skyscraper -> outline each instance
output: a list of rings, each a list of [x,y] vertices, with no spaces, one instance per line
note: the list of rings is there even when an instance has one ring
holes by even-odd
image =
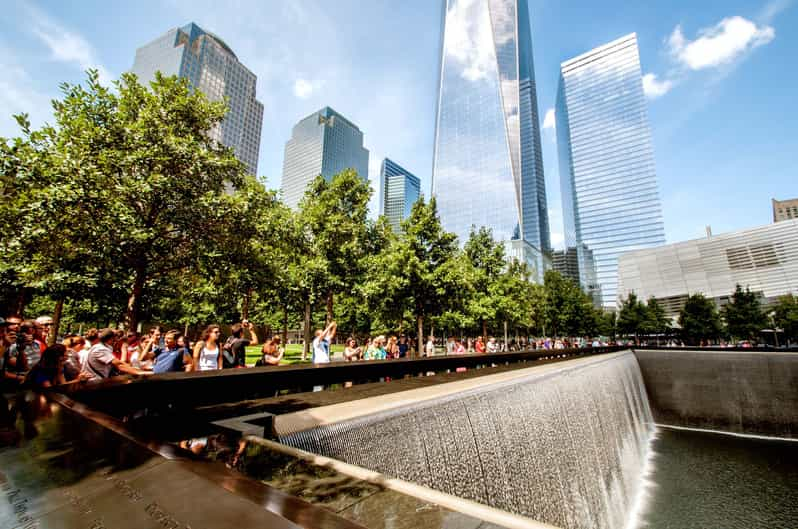
[[[253,175],[257,174],[258,159],[263,116],[263,104],[256,99],[256,76],[240,62],[235,54],[222,39],[192,23],[180,28],[175,28],[137,50],[132,70],[144,84],[154,80],[157,70],[166,75],[175,75],[187,78],[193,87],[201,91],[211,100],[221,100],[228,97],[230,109],[223,122],[210,133],[213,138],[234,150],[235,155],[246,165],[249,173]]]
[[[496,239],[510,242],[510,252],[543,270],[544,256],[551,250],[543,169],[528,6],[526,0],[446,0],[443,29],[439,95],[436,127],[432,193],[436,198],[442,222],[446,229],[457,234],[462,245],[468,237],[472,226],[491,228]]]
[[[420,179],[390,159],[386,158],[382,161],[381,174],[381,211],[387,218],[393,230],[398,233],[402,221],[410,215],[413,206],[420,197]]]
[[[363,134],[357,126],[328,106],[302,119],[294,126],[291,139],[286,143],[281,188],[284,202],[291,208],[296,208],[303,196],[308,185],[316,176],[321,175],[329,180],[338,173],[346,169],[354,169],[362,179],[368,181],[368,162],[369,152],[363,146]]]
[[[624,252],[661,245],[665,242],[664,227],[654,161],[652,141],[643,89],[636,35],[631,34],[562,63],[556,110],[556,124],[566,243],[567,248],[576,248],[579,258],[580,284],[589,284],[590,267],[587,250],[592,251],[602,307],[615,308],[618,276],[618,256]]]

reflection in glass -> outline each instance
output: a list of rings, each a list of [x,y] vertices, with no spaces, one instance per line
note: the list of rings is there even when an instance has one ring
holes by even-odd
[[[618,274],[618,258],[623,252],[665,244],[665,236],[645,96],[643,90],[636,35],[631,34],[561,64],[561,74],[556,111],[556,123],[562,193],[566,248],[576,249],[579,263],[580,283],[584,286],[597,283],[600,290],[601,306],[615,309]]]
[[[518,255],[540,255],[551,251],[542,161],[528,9],[526,0],[446,0],[433,174],[433,191],[445,229],[457,234],[462,244],[468,237],[472,227],[489,226],[498,241],[520,240],[525,242],[507,247]]]

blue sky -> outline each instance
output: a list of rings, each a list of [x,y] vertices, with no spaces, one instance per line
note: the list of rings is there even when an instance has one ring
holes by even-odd
[[[258,77],[258,96],[265,106],[259,171],[271,188],[279,188],[284,145],[296,120],[328,104],[360,126],[370,152],[370,176],[376,189],[380,161],[387,155],[421,177],[424,194],[429,195],[442,7],[438,0],[377,1],[335,0],[138,1],[24,2],[6,1],[0,20],[0,137],[17,134],[11,113],[27,111],[36,124],[49,119],[49,99],[57,96],[59,82],[81,82],[85,68],[98,67],[105,78],[113,78],[131,67],[136,48],[174,27],[193,21],[221,36]],[[798,114],[796,102],[798,39],[798,0],[723,0],[651,2],[529,0],[541,123],[554,105],[560,62],[635,30],[638,34],[643,70],[648,76],[650,118],[668,243],[702,236],[708,224],[716,234],[771,222],[770,198],[798,198]],[[553,243],[562,244],[562,221],[554,130],[543,127],[544,159]]]

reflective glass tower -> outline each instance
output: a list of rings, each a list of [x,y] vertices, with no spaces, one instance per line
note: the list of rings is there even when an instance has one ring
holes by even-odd
[[[446,229],[457,234],[462,244],[466,240],[472,227],[489,226],[497,240],[510,241],[510,253],[543,268],[543,255],[551,250],[542,159],[528,7],[526,0],[446,0],[444,13],[440,84],[436,128],[432,192],[436,198],[442,222]]]
[[[298,122],[293,129],[291,139],[286,143],[281,188],[284,202],[291,208],[297,208],[309,183],[318,175],[322,175],[328,180],[345,169],[354,169],[362,179],[368,180],[368,162],[369,152],[363,146],[363,134],[357,126],[329,107],[325,107]]]
[[[175,75],[187,78],[192,86],[200,90],[211,100],[220,100],[227,97],[230,109],[222,123],[211,132],[211,136],[234,150],[235,154],[247,167],[250,174],[257,175],[257,170],[263,114],[263,104],[256,99],[256,76],[240,62],[230,47],[219,37],[202,29],[193,22],[180,28],[174,28],[162,36],[137,50],[132,70],[144,84],[154,80],[157,70],[166,75]]]
[[[381,213],[385,215],[394,231],[398,233],[402,221],[410,215],[413,206],[420,197],[420,179],[390,159],[384,158],[381,169]]]
[[[580,282],[589,286],[594,272],[600,291],[601,306],[615,308],[618,277],[618,256],[624,252],[665,244],[664,227],[654,161],[652,142],[642,81],[636,35],[631,34],[562,63],[556,111],[556,122],[566,244],[567,248],[575,248],[579,256]],[[587,251],[591,251],[596,268],[593,272]]]

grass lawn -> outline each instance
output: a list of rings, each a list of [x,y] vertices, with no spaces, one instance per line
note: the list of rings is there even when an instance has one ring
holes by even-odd
[[[302,363],[301,358],[302,348],[302,344],[289,344],[286,348],[285,354],[280,365],[288,365],[298,363]],[[247,347],[246,362],[248,366],[253,365],[260,358],[262,345],[256,345]],[[331,353],[333,357],[341,358],[344,348],[344,344],[333,344],[331,347]],[[309,363],[310,355],[305,363]]]

